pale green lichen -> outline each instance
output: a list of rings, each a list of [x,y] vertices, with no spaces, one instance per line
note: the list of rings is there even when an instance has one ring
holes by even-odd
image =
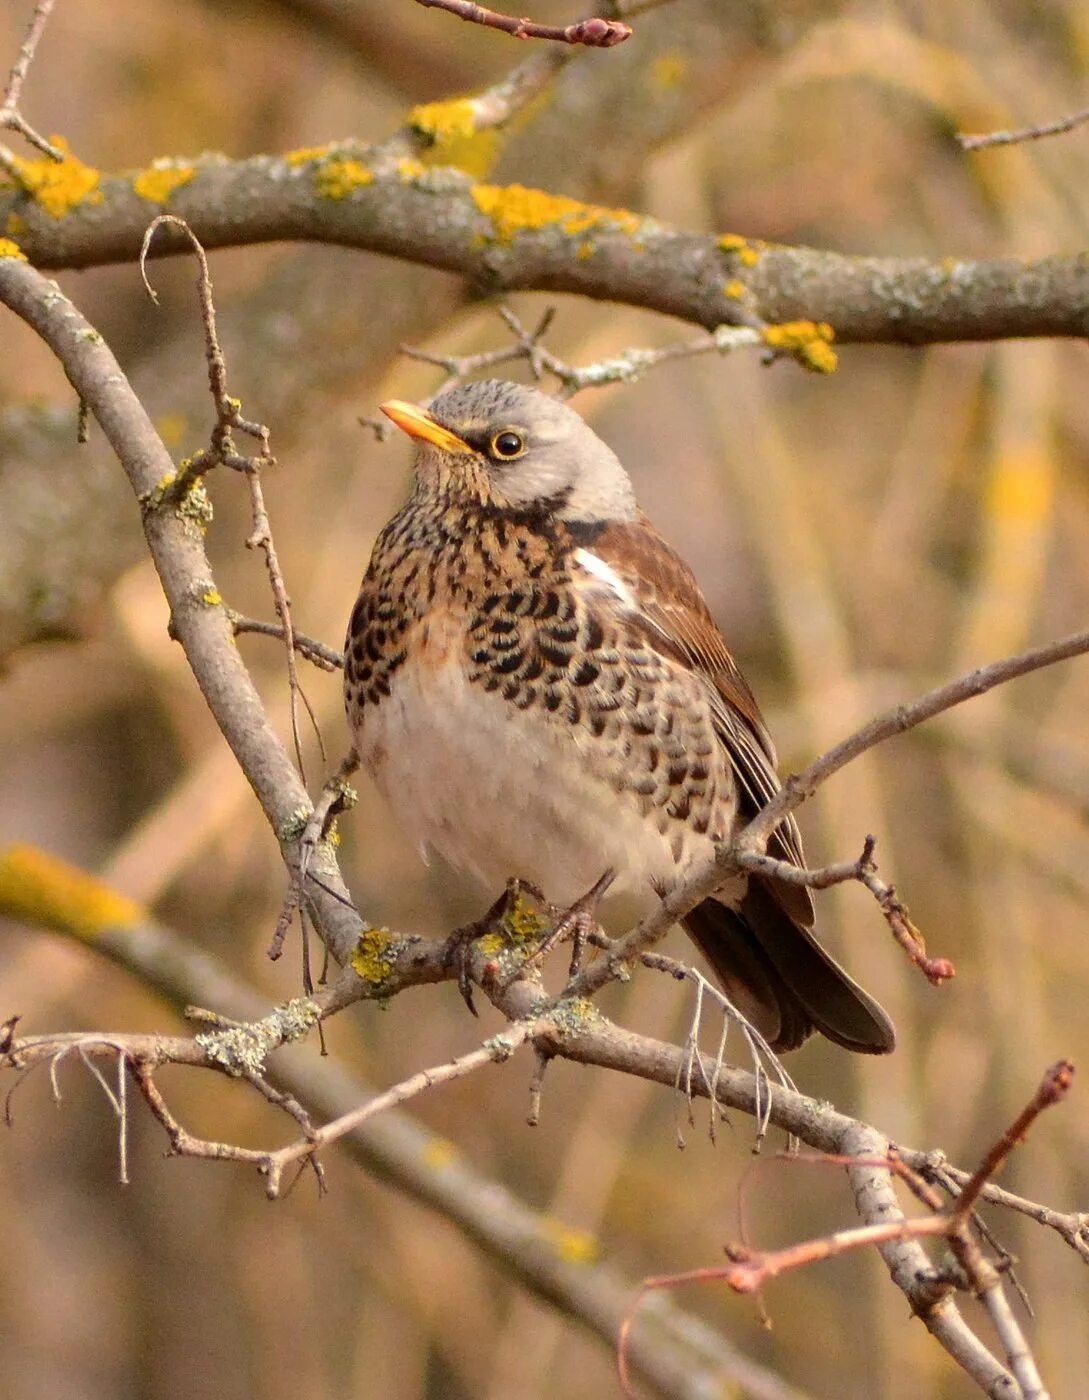
[[[196,1035],[195,1040],[211,1061],[235,1076],[262,1072],[268,1054],[280,1046],[304,1038],[320,1019],[320,1009],[314,1001],[300,997],[278,1008],[257,1022]]]
[[[281,845],[297,841],[301,838],[313,813],[313,809],[308,805],[299,805],[279,824],[278,835]]]
[[[587,998],[573,997],[561,1000],[549,1013],[556,1031],[561,1037],[565,1035],[576,1035],[587,1030],[602,1029],[608,1023],[595,1006]]]
[[[214,518],[214,509],[202,477],[197,477],[192,479],[175,505],[175,512],[189,534],[203,535]]]

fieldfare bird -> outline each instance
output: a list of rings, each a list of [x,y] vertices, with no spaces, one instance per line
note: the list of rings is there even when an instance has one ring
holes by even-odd
[[[490,379],[453,388],[424,408],[392,400],[382,410],[417,443],[412,497],[380,533],[348,627],[345,662],[346,706],[359,757],[424,855],[429,847],[495,891],[513,875],[536,883],[557,903],[572,902],[611,866],[618,888],[663,894],[712,853],[780,788],[771,736],[689,569],[643,514],[619,459],[572,409],[532,388]],[[795,1049],[815,1030],[852,1051],[891,1052],[895,1031],[884,1010],[841,969],[814,936],[812,897],[802,885],[752,876],[734,878],[682,921],[728,993],[776,1050]],[[770,840],[770,854],[803,864],[799,831],[790,816]]]

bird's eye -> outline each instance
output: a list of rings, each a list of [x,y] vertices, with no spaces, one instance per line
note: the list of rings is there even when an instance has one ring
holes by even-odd
[[[521,433],[511,430],[505,430],[496,434],[492,439],[490,445],[491,452],[495,457],[503,459],[513,459],[523,454],[526,448],[525,440]]]

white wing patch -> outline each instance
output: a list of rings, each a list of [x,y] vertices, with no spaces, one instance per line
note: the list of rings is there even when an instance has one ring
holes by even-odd
[[[624,607],[638,611],[638,604],[631,591],[611,566],[598,556],[585,548],[578,548],[574,554],[575,561],[583,568],[606,586]]]

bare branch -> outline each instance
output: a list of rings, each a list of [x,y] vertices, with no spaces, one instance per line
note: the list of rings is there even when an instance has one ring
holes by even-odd
[[[816,889],[823,889],[852,880],[858,881],[872,893],[898,943],[933,985],[939,985],[956,975],[956,968],[949,959],[932,957],[927,954],[923,936],[911,919],[906,907],[896,894],[895,888],[879,878],[873,856],[877,839],[870,834],[865,841],[862,853],[856,861],[836,863],[816,870],[810,870],[759,852],[744,851],[737,854],[737,863],[743,869],[779,880]]]
[[[797,1267],[825,1260],[857,1248],[938,1236],[947,1238],[958,1261],[990,1315],[1025,1400],[1048,1400],[1035,1361],[1003,1292],[999,1272],[983,1254],[970,1231],[972,1209],[981,1190],[1045,1108],[1061,1102],[1072,1083],[1073,1065],[1063,1060],[1048,1070],[1031,1102],[989,1150],[957,1201],[948,1209],[923,1218],[888,1220],[827,1235],[774,1251],[755,1251],[741,1245],[727,1245],[728,1264],[645,1279],[640,1297],[649,1291],[700,1282],[724,1282],[737,1293],[755,1293],[776,1277]],[[924,1182],[913,1182],[910,1168],[894,1153],[884,1160],[865,1157],[850,1164],[856,1167],[888,1167],[909,1184],[917,1196],[934,1209],[941,1203]],[[624,1354],[635,1307],[619,1332],[618,1361],[623,1389],[631,1395]],[[829,1159],[837,1164],[849,1163],[849,1158],[834,1153]]]
[[[64,152],[47,140],[25,121],[19,109],[19,100],[22,88],[54,4],[54,0],[38,0],[27,33],[9,77],[0,106],[0,129],[15,130],[37,149],[56,162],[64,161]],[[22,180],[20,162],[5,146],[0,146],[0,164],[18,183]]]
[[[317,1152],[355,1130],[373,1116],[400,1105],[429,1088],[461,1078],[486,1065],[504,1062],[524,1043],[545,1029],[547,1023],[539,1017],[510,1026],[475,1049],[446,1063],[416,1073],[327,1124],[286,1147],[266,1154],[262,1170],[267,1176],[267,1193],[271,1199],[279,1195],[283,1169],[296,1161],[313,1158]]]
[[[342,653],[317,640],[296,631],[293,635],[294,650],[323,670],[334,672],[343,668],[343,657]],[[230,616],[235,635],[250,633],[269,636],[283,640],[286,633],[282,624],[270,623],[246,617],[231,611]]]
[[[913,702],[885,712],[836,745],[801,772],[787,777],[781,789],[718,855],[677,886],[625,937],[616,941],[598,962],[575,979],[568,991],[573,995],[589,995],[624,971],[633,959],[664,936],[670,927],[718,888],[725,877],[741,868],[742,857],[759,853],[780,822],[814,793],[821,784],[849,762],[877,744],[906,731],[944,711],[1021,676],[1089,651],[1089,631],[1076,633],[975,670],[933,690]],[[886,895],[879,895],[879,903],[889,902],[890,922],[907,916],[891,888],[885,886]],[[950,975],[947,961],[939,960],[929,968],[938,981]],[[838,879],[855,878],[848,865],[831,868]],[[904,930],[919,937],[913,925]],[[927,965],[918,957],[914,958],[925,971]]]
[[[958,133],[956,138],[963,151],[973,151],[996,146],[1017,144],[1069,132],[1089,119],[1089,108],[1085,108],[1056,120],[1013,130],[999,130],[984,134],[968,134]]]
[[[520,39],[535,38],[591,47],[610,47],[622,42],[632,35],[631,27],[619,21],[591,18],[563,27],[536,23],[528,19],[505,15],[468,0],[416,0],[423,7],[441,9],[465,21],[502,31]]]
[[[790,325],[764,326],[757,317],[745,313],[748,325],[722,325],[713,332],[679,344],[652,348],[632,347],[598,363],[575,367],[555,355],[541,342],[554,317],[554,307],[547,310],[535,330],[526,328],[509,307],[499,306],[497,312],[517,337],[512,345],[465,356],[445,356],[403,345],[400,350],[409,357],[442,367],[449,377],[433,392],[436,397],[468,375],[508,362],[525,360],[538,381],[547,373],[560,381],[556,396],[564,400],[581,390],[616,383],[634,383],[650,370],[671,361],[714,353],[722,355],[745,348],[762,348],[767,363],[784,356],[792,357],[805,367],[820,372],[832,372],[837,362],[831,343],[834,338],[831,326],[800,322]]]

